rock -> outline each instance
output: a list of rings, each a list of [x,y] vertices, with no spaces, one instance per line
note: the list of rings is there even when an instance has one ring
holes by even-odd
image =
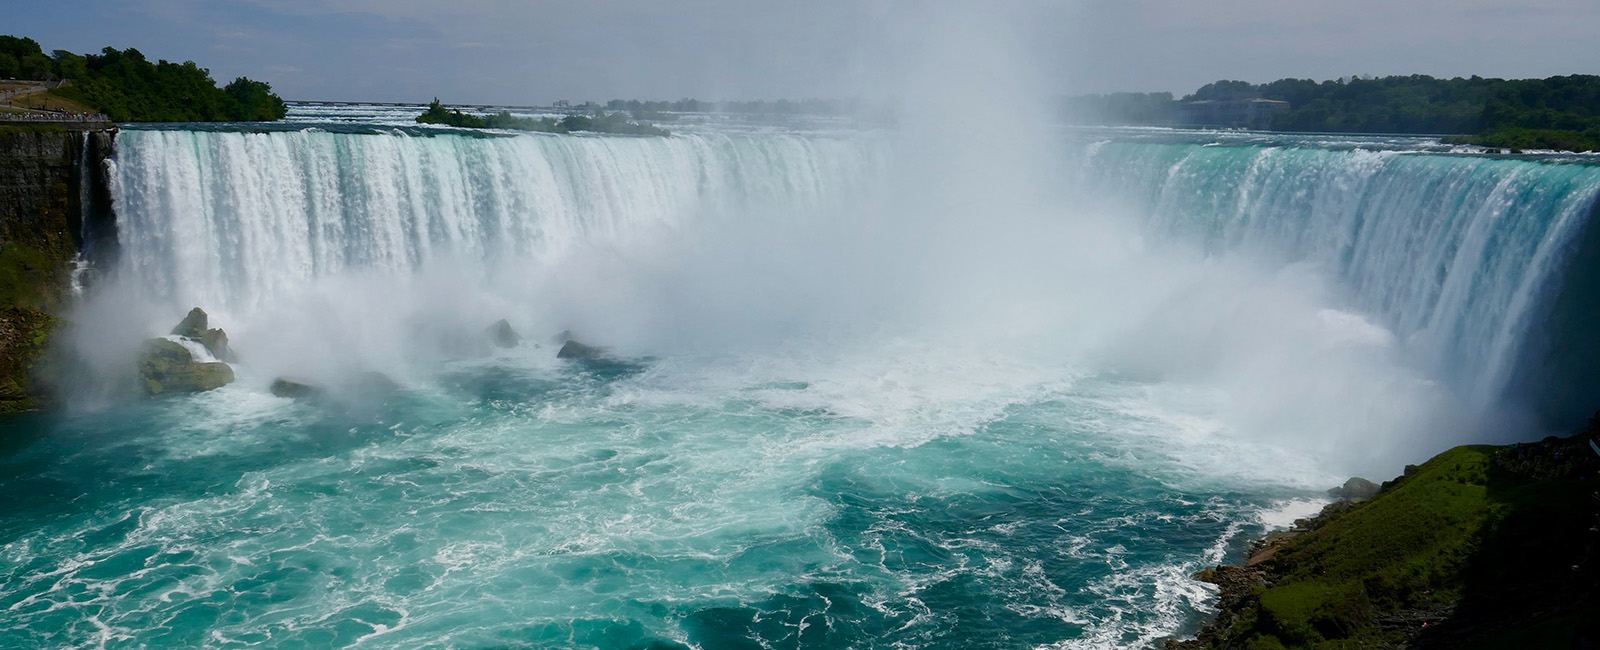
[[[1343,500],[1360,500],[1369,499],[1378,494],[1380,490],[1380,486],[1366,479],[1358,477],[1354,477],[1346,481],[1341,487],[1328,489],[1327,494],[1333,498]]]
[[[507,320],[503,319],[488,327],[488,332],[491,339],[497,347],[504,348],[515,348],[521,343],[522,339],[520,335],[515,331]]]
[[[201,308],[197,307],[192,309],[184,319],[172,330],[171,334],[199,341],[208,328],[208,315]]]
[[[560,349],[557,354],[557,358],[562,359],[597,359],[605,356],[604,350],[600,348],[585,345],[574,340],[567,340]]]
[[[361,373],[356,379],[354,387],[361,395],[368,396],[385,397],[400,390],[399,384],[383,373],[374,371]]]
[[[323,397],[326,393],[325,389],[312,383],[293,380],[280,377],[274,380],[269,391],[275,396],[296,399],[315,399]]]
[[[190,311],[182,321],[172,330],[171,334],[201,343],[209,353],[219,361],[232,363],[237,360],[229,347],[226,333],[220,328],[208,329],[208,315],[203,309],[196,307]]]
[[[139,360],[139,372],[142,390],[148,395],[153,396],[169,393],[186,393],[207,391],[222,387],[234,380],[233,370],[225,362],[196,362],[188,348],[170,339],[159,338],[148,341]]]
[[[232,363],[238,360],[229,347],[228,338],[224,330],[218,328],[205,330],[198,339],[203,345],[216,359],[225,362]]]
[[[270,388],[271,394],[280,397],[324,403],[343,408],[384,401],[400,389],[400,385],[381,372],[366,372],[352,377],[346,377],[335,384],[333,389],[311,381],[281,377],[275,379]]]

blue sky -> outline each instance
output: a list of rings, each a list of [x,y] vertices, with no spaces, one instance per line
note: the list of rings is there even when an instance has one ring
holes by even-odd
[[[547,103],[556,99],[837,97],[870,94],[885,81],[879,61],[893,58],[897,25],[937,5],[905,0],[4,0],[2,32],[33,37],[48,50],[94,51],[106,45],[137,48],[153,59],[195,60],[223,81],[242,75],[269,81],[286,98],[424,101],[434,96],[461,103]],[[1600,2],[1593,0],[1350,0],[1315,2],[1291,0],[1022,0],[990,4],[1015,16],[1015,38],[1050,93],[1165,90],[1183,93],[1220,77],[1263,81],[1289,76],[1323,79],[1358,74],[1426,74],[1521,77],[1600,72]]]

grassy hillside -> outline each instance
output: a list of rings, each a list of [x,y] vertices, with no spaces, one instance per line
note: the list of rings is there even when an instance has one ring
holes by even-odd
[[[1600,456],[1587,446],[1597,433],[1592,429],[1576,437],[1503,447],[1467,446],[1449,450],[1391,482],[1374,499],[1331,509],[1309,524],[1310,530],[1282,541],[1256,556],[1257,583],[1195,641],[1181,647],[1269,650],[1284,648],[1567,648],[1580,635],[1600,641],[1600,607],[1595,591],[1600,575],[1595,558],[1600,526]]]
[[[9,102],[10,106],[0,102],[0,112],[13,113],[20,113],[29,112],[22,109],[29,108],[56,111],[64,111],[70,113],[93,113],[97,111],[92,107],[60,95],[54,90],[18,97]]]

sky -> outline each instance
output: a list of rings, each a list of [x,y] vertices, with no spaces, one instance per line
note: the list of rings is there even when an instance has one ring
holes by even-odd
[[[547,104],[553,100],[838,98],[870,96],[895,73],[881,62],[895,60],[906,39],[896,35],[939,3],[902,0],[0,0],[0,32],[35,38],[46,48],[90,53],[108,45],[139,48],[149,59],[194,60],[224,83],[239,75],[267,81],[285,98],[307,100],[426,101],[436,96],[457,104]],[[1210,0],[984,0],[1007,20],[1015,42],[1045,94],[1166,90],[1182,95],[1218,78],[1263,82],[1285,77],[1327,79],[1358,75],[1418,74],[1517,78],[1600,72],[1600,0]]]

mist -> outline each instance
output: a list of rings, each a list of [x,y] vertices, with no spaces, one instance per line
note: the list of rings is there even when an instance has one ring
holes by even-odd
[[[481,234],[482,250],[428,245],[427,205],[452,205],[442,184],[433,204],[378,203],[340,239],[319,243],[316,227],[278,242],[295,224],[272,219],[317,194],[315,174],[298,176],[282,164],[263,179],[305,197],[274,204],[273,191],[185,205],[157,195],[128,210],[134,222],[170,211],[199,220],[170,234],[219,241],[224,249],[159,272],[164,260],[141,257],[137,225],[128,260],[80,309],[77,346],[98,380],[84,383],[106,403],[143,338],[163,334],[190,306],[203,306],[232,335],[244,383],[261,390],[276,376],[302,377],[337,385],[366,370],[425,382],[437,363],[489,354],[483,328],[504,317],[534,342],[564,330],[628,357],[691,355],[755,359],[803,348],[830,360],[838,372],[878,372],[861,360],[895,341],[916,341],[915,353],[1006,360],[1020,376],[1107,377],[1149,383],[1152,399],[1215,424],[1215,434],[1313,454],[1338,469],[1382,473],[1451,436],[1473,435],[1459,414],[1470,412],[1435,381],[1406,365],[1399,343],[1382,326],[1341,306],[1337,290],[1316,266],[1263,263],[1238,254],[1214,254],[1150,231],[1145,216],[1106,200],[1091,186],[1073,182],[1047,105],[1052,95],[1019,34],[1040,7],[1020,4],[1005,12],[950,3],[938,10],[895,14],[863,68],[884,81],[881,100],[895,105],[897,128],[817,155],[814,166],[844,155],[854,166],[812,179],[803,201],[788,189],[725,204],[663,190],[620,200],[624,209],[601,222],[534,197],[510,199],[501,220],[554,209],[521,249]],[[293,136],[217,135],[216,156],[241,147],[282,152]],[[366,257],[328,272],[322,248],[381,245]],[[400,228],[362,245],[359,232],[385,224],[392,210],[413,213]],[[620,182],[656,185],[651,158]],[[517,176],[550,173],[516,166],[494,183],[526,183]],[[285,241],[305,239],[303,254],[285,254]],[[523,354],[549,365],[550,348]],[[449,166],[432,148],[422,159]],[[143,167],[142,173],[174,173],[171,167]]]

